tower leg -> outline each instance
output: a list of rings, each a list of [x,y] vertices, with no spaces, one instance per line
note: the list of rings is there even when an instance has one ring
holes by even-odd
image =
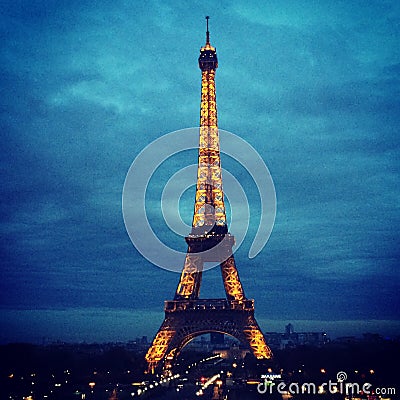
[[[186,255],[184,267],[178,285],[175,296],[175,300],[184,299],[197,299],[199,296],[201,281],[202,278],[203,262],[200,256],[188,252]]]
[[[266,343],[263,333],[262,333],[254,316],[250,316],[248,320],[248,324],[243,330],[244,335],[246,339],[247,343],[251,349],[254,355],[258,359],[268,359],[272,358],[272,351]]]
[[[148,350],[146,354],[145,358],[148,364],[147,373],[154,373],[155,369],[164,358],[176,333],[176,330],[170,327],[170,325],[167,319],[165,319],[162,324],[153,340],[152,344]]]
[[[220,264],[223,281],[226,294],[229,300],[244,300],[245,298],[244,292],[238,273],[235,262],[233,254]]]

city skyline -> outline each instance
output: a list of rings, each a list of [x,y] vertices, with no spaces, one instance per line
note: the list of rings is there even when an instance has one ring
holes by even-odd
[[[135,250],[126,233],[122,218],[121,199],[123,183],[131,162],[146,145],[167,132],[198,125],[200,96],[200,75],[197,64],[198,51],[204,40],[204,15],[212,15],[212,38],[221,61],[216,80],[219,126],[242,137],[259,151],[270,171],[277,191],[277,218],[270,240],[256,259],[246,257],[258,222],[259,202],[252,180],[230,159],[222,156],[222,166],[233,173],[249,193],[251,214],[249,236],[235,254],[241,278],[249,298],[256,298],[256,316],[263,331],[274,331],[291,321],[302,330],[325,330],[334,336],[371,331],[392,335],[399,334],[398,213],[399,186],[399,77],[400,55],[397,47],[400,6],[395,2],[361,4],[324,2],[316,6],[298,2],[247,5],[243,2],[186,6],[154,2],[133,5],[103,2],[95,6],[88,2],[41,4],[3,3],[1,16],[4,41],[1,70],[4,77],[3,100],[2,220],[1,341],[52,339],[114,341],[155,334],[162,316],[162,304],[175,291],[178,275],[151,265]],[[159,172],[153,185],[158,191],[180,166],[197,162],[196,152],[188,152]],[[202,297],[224,297],[218,269],[205,272]],[[163,238],[175,242],[156,209],[151,213],[153,226]],[[185,220],[192,218],[194,190],[182,197],[181,211]],[[175,241],[180,250],[185,251],[184,238]]]

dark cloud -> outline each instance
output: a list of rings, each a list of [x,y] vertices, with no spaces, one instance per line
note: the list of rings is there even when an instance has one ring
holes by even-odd
[[[0,206],[2,239],[1,304],[10,327],[0,340],[11,340],[30,313],[11,318],[7,310],[91,310],[96,307],[106,323],[113,309],[131,309],[137,326],[130,334],[152,333],[140,316],[151,311],[152,327],[161,322],[163,300],[172,297],[179,276],[151,266],[137,253],[126,234],[121,213],[121,195],[125,175],[133,159],[149,142],[172,130],[198,125],[200,76],[197,64],[198,51],[204,40],[203,15],[212,14],[211,37],[217,48],[220,64],[216,77],[220,127],[234,132],[252,144],[267,162],[276,186],[278,205],[276,223],[271,239],[261,254],[251,261],[246,257],[259,219],[260,206],[254,182],[237,164],[224,157],[223,165],[242,181],[250,200],[252,212],[249,236],[237,253],[237,262],[248,297],[255,297],[261,321],[294,319],[350,321],[342,327],[369,326],[367,320],[382,320],[382,328],[398,318],[399,211],[399,75],[400,55],[398,49],[400,9],[396,2],[318,2],[259,2],[252,5],[242,2],[202,3],[138,2],[75,2],[5,2],[0,5],[1,64],[0,124],[2,136],[2,200]],[[159,174],[154,190],[157,195],[168,178],[183,162],[197,162],[185,156],[172,161]],[[203,296],[224,295],[217,268],[206,279]],[[166,241],[176,242],[154,207],[152,225]],[[57,337],[61,311],[45,311],[41,318],[51,323]],[[90,328],[76,313],[70,316],[80,327],[83,337]],[[186,195],[181,205],[183,211],[192,213],[192,198]]]

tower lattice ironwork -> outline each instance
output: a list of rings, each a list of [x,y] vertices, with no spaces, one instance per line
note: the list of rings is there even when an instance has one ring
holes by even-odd
[[[169,368],[183,347],[198,335],[211,332],[219,332],[232,336],[248,347],[257,359],[268,359],[273,356],[254,316],[254,300],[246,298],[236,267],[232,249],[234,238],[228,231],[226,220],[222,182],[217,116],[215,82],[215,74],[218,64],[216,49],[209,43],[208,16],[207,21],[206,44],[200,49],[199,66],[202,72],[200,125],[197,180],[195,202],[191,233],[185,238],[188,248],[183,268],[174,299],[165,301],[165,318],[146,354],[149,373],[160,367]],[[204,262],[218,262],[220,266],[226,295],[224,299],[199,299]]]

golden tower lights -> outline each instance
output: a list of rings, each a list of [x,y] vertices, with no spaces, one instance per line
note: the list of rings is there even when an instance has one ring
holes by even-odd
[[[257,359],[270,359],[272,354],[254,317],[254,301],[246,298],[240,281],[233,254],[234,237],[228,233],[223,192],[216,104],[215,75],[218,64],[216,49],[210,43],[208,24],[209,17],[205,17],[207,21],[206,44],[200,49],[199,66],[202,72],[198,164],[195,202],[191,233],[185,238],[188,245],[184,265],[173,301],[165,301],[165,318],[146,355],[149,373],[163,361],[166,368],[170,368],[177,355],[184,346],[197,335],[208,332],[221,332],[234,336],[250,348]],[[199,299],[201,282],[204,262],[213,261],[220,264],[227,299]]]

